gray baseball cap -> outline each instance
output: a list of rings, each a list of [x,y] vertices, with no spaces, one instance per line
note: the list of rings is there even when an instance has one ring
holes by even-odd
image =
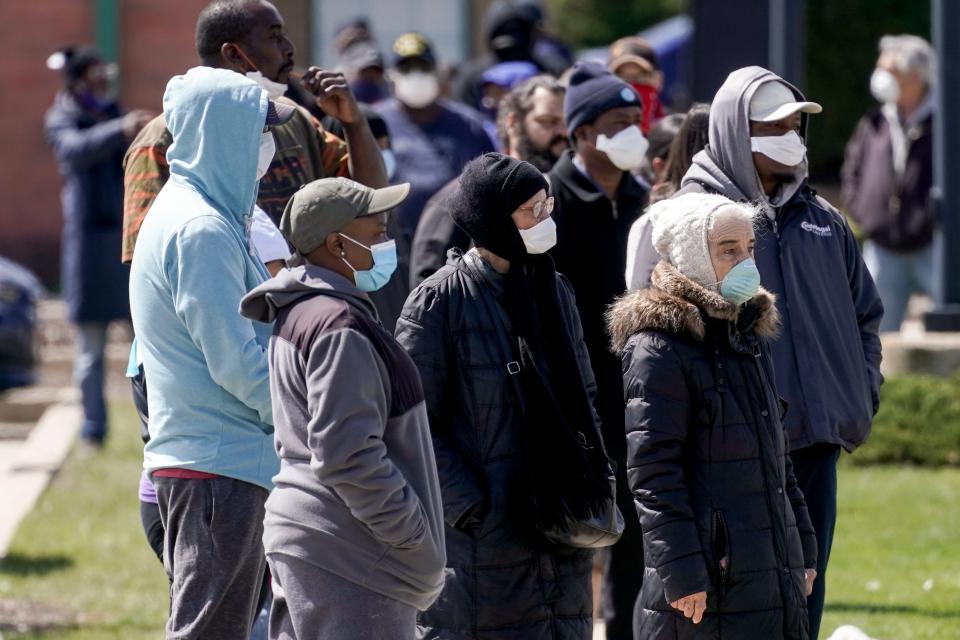
[[[344,177],[319,179],[302,186],[287,203],[280,222],[280,230],[286,239],[300,255],[306,255],[323,244],[329,234],[339,231],[347,224],[357,218],[390,211],[404,201],[410,191],[410,183],[405,183],[375,190]]]

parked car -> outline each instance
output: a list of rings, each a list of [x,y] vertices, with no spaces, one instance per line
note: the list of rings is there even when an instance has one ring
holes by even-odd
[[[45,295],[45,290],[37,277],[32,272],[12,261],[0,256],[0,391],[33,384],[36,378],[37,347],[36,340],[37,316],[37,301]]]

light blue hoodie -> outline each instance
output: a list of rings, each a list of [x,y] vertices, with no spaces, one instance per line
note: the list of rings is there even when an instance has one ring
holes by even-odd
[[[259,144],[268,106],[267,94],[254,82],[235,72],[198,67],[170,80],[163,98],[164,116],[174,139],[167,153],[171,176],[151,207],[140,231],[130,277],[131,313],[147,379],[150,440],[145,449],[144,468],[150,473],[161,468],[186,468],[238,479],[269,488],[280,465],[274,449],[267,353],[271,325],[245,319],[237,312],[243,295],[270,277],[249,243],[248,222],[257,192],[256,172]]]

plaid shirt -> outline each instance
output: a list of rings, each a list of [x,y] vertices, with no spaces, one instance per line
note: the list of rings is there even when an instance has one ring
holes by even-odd
[[[349,177],[347,148],[344,141],[323,129],[322,125],[305,109],[298,107],[297,112],[289,122],[272,129],[277,150],[267,174],[261,179],[257,203],[278,225],[287,202],[303,184],[325,177]],[[132,259],[138,233],[150,207],[169,177],[166,150],[173,142],[162,115],[149,123],[138,135],[130,146],[123,160],[124,183],[123,238],[121,252],[121,261],[128,264]],[[292,101],[280,98],[290,104],[295,105]]]

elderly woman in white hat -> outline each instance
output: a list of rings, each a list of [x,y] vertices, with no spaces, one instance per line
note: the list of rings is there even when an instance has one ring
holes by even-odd
[[[815,576],[817,546],[804,499],[793,474],[781,417],[786,408],[776,392],[767,342],[777,334],[778,316],[773,295],[760,287],[760,278],[753,260],[755,210],[719,195],[689,194],[655,204],[654,243],[662,259],[652,275],[652,288],[626,294],[609,310],[608,324],[614,347],[624,358],[628,476],[643,529],[646,574],[634,615],[634,631],[637,638],[809,639],[806,599]]]

